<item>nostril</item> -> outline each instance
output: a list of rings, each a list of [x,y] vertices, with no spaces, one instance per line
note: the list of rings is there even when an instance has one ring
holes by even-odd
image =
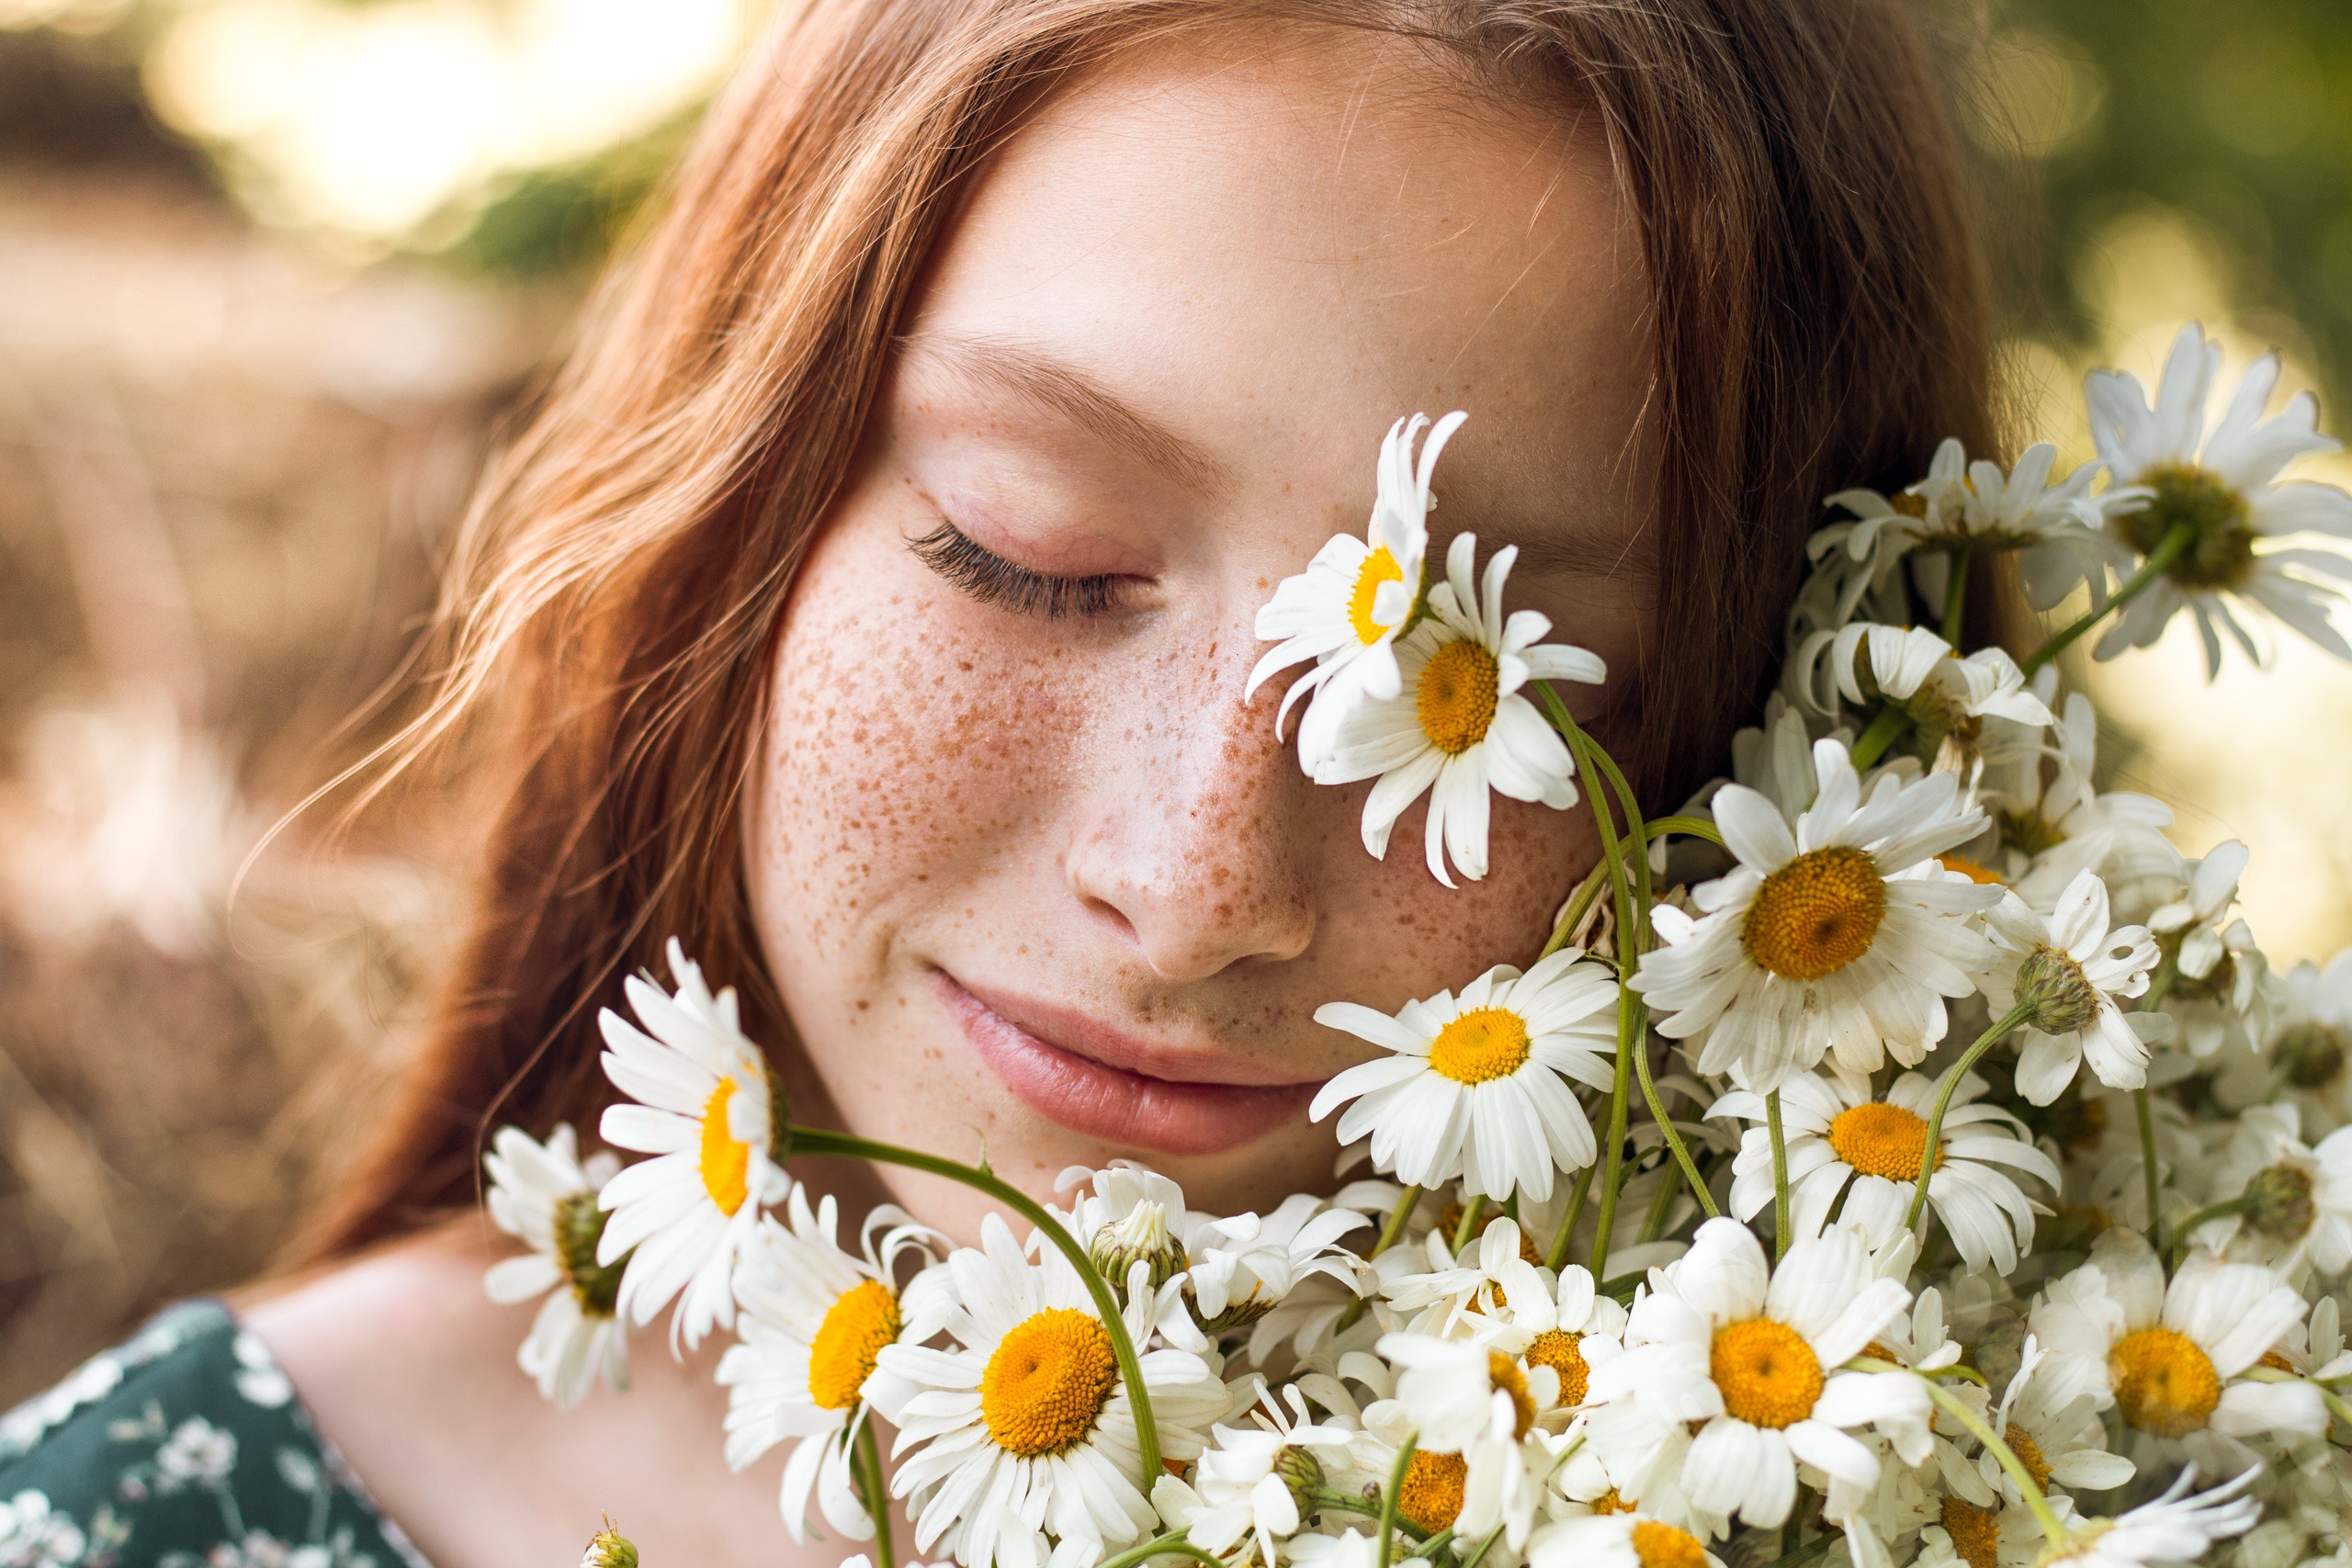
[[[1133,923],[1127,915],[1114,903],[1093,895],[1081,893],[1080,897],[1080,905],[1091,915],[1102,921],[1119,935],[1131,942],[1140,940]]]

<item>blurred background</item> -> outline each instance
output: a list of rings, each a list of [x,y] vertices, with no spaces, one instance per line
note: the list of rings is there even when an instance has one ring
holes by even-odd
[[[762,0],[0,0],[0,1406],[41,1386],[164,1301],[251,1276],[351,1147],[369,1091],[396,1068],[435,971],[466,849],[418,802],[342,832],[331,809],[270,827],[382,730],[354,712],[401,671],[483,453],[758,21]],[[1917,0],[1942,41],[1997,226],[2010,396],[2018,426],[2089,457],[2077,389],[2094,364],[2153,372],[2179,321],[2201,317],[2240,364],[2272,346],[2332,413],[2352,390],[2352,8],[2336,0]],[[2187,851],[2241,836],[2254,847],[2245,912],[2276,960],[2326,956],[2352,935],[2352,671],[2283,638],[2267,674],[2234,662],[2209,687],[2190,637],[2087,673],[2112,722],[2113,784],[2170,800]],[[2352,482],[2352,463],[2306,469]]]

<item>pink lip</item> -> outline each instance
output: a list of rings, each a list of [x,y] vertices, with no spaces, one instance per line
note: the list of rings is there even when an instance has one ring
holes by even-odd
[[[1100,1021],[1056,1005],[993,991],[977,992],[942,971],[936,979],[939,994],[980,1056],[1023,1104],[1061,1127],[1108,1142],[1174,1155],[1213,1155],[1238,1148],[1299,1119],[1320,1082],[1263,1082],[1267,1069],[1232,1062],[1213,1052],[1157,1044],[1121,1034]]]

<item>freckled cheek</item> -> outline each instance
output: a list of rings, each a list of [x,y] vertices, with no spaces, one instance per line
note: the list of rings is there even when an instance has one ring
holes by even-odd
[[[896,560],[859,561],[855,552],[821,548],[808,566],[778,643],[751,850],[757,918],[773,956],[791,970],[813,962],[882,963],[891,933],[909,920],[960,910],[959,896],[1009,855],[1035,847],[1069,751],[1072,704],[1048,667],[989,624],[1001,614],[956,598],[917,564],[910,579]]]
[[[1583,802],[1566,812],[1495,796],[1490,800],[1489,870],[1486,878],[1447,890],[1431,877],[1424,861],[1422,837],[1426,799],[1398,820],[1385,861],[1374,862],[1355,842],[1340,875],[1348,883],[1328,934],[1357,979],[1351,998],[1384,1008],[1464,984],[1498,963],[1526,968],[1542,950],[1561,904],[1598,854],[1598,843]]]

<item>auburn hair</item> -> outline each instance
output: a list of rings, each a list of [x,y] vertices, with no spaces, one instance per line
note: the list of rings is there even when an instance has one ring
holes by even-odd
[[[1714,771],[1777,673],[1785,615],[1825,494],[1860,482],[1891,490],[1920,472],[1939,436],[1991,450],[1986,289],[1944,90],[1900,0],[788,0],[709,115],[650,228],[606,278],[532,418],[485,478],[461,535],[438,620],[444,657],[393,763],[455,745],[495,783],[480,877],[438,1011],[368,1151],[299,1249],[317,1258],[403,1232],[475,1195],[480,1150],[494,1122],[590,1124],[604,1100],[594,1015],[671,935],[741,994],[754,1039],[791,1038],[751,925],[739,838],[772,644],[797,566],[851,466],[914,286],[973,175],[1041,96],[1121,52],[1206,27],[1374,28],[1409,37],[1521,113],[1596,118],[1642,238],[1655,348],[1649,410],[1659,424],[1655,626],[1632,686],[1642,716],[1628,759],[1645,792],[1670,800]]]

